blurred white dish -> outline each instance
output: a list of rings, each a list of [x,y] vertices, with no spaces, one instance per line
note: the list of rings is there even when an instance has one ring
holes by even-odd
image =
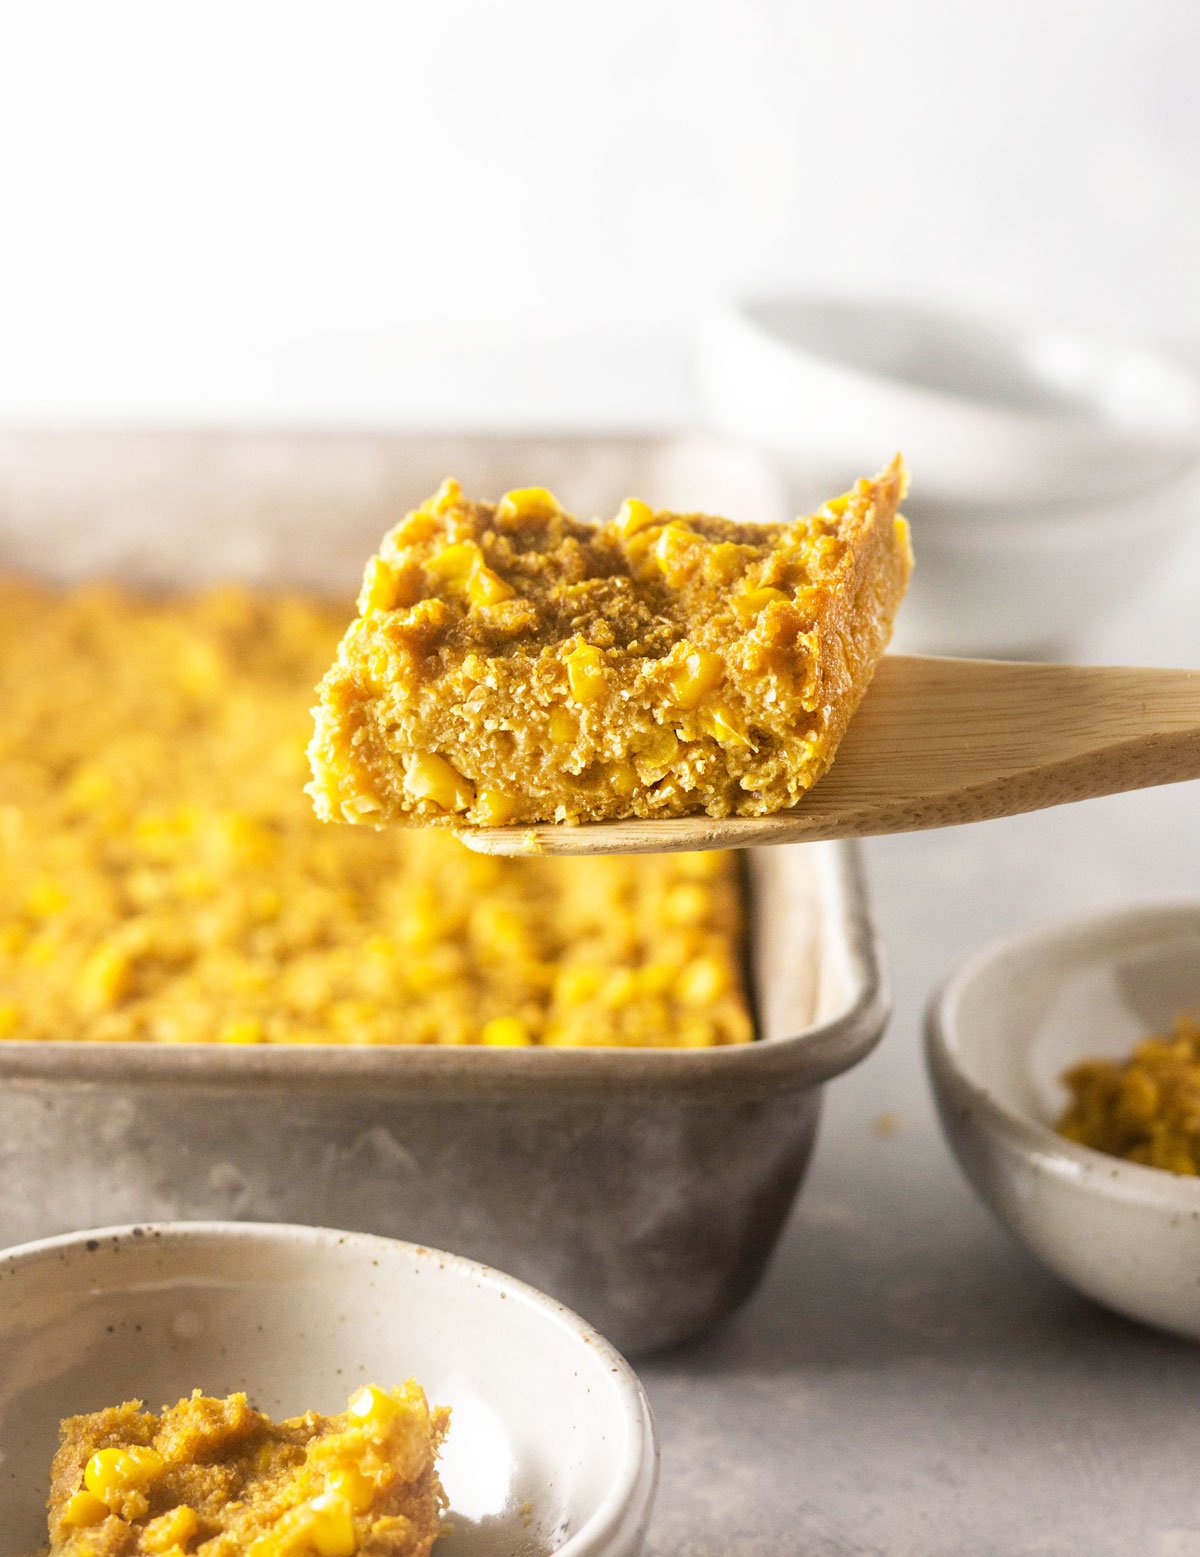
[[[1096,498],[1078,507],[991,510],[923,504],[915,494],[904,506],[912,521],[917,562],[908,596],[898,617],[893,646],[898,652],[1069,659],[1085,633],[1125,606],[1169,562],[1177,542],[1200,515],[1200,466],[1194,465],[1161,486],[1106,503]]]
[[[45,1542],[44,1501],[60,1417],[137,1397],[156,1407],[199,1387],[218,1396],[241,1388],[271,1414],[340,1410],[356,1385],[419,1379],[431,1401],[453,1408],[441,1466],[455,1527],[437,1543],[438,1557],[631,1557],[641,1549],[656,1484],[657,1454],[648,1403],[634,1374],[615,1351],[575,1315],[525,1285],[471,1261],[392,1240],[300,1227],[213,1223],[108,1230],[27,1244],[0,1257],[0,1557],[21,1557]]]
[[[900,448],[920,476],[922,500],[931,504],[1068,505],[1143,490],[1175,477],[1196,455],[1200,414],[1196,383],[1190,373],[1148,351],[1096,342],[1065,330],[1017,326],[907,303],[800,298],[753,300],[712,317],[702,335],[700,372],[707,401],[720,423],[803,464],[819,480],[823,468],[863,475]]]
[[[1086,1294],[1135,1319],[1200,1339],[1200,1180],[1134,1164],[1075,1144],[1056,1134],[1051,1125],[1068,1098],[1058,1078],[1074,1062],[1093,1055],[1124,1056],[1143,1036],[1167,1029],[1179,1010],[1200,1010],[1200,901],[1133,908],[1081,919],[1000,942],[976,954],[954,973],[931,1007],[927,1033],[927,1058],[943,1126],[966,1176],[1000,1221],[1055,1272]]]
[[[1149,351],[1097,342],[1065,330],[1016,326],[911,304],[827,299],[762,299],[716,313],[701,330],[698,367],[704,404],[713,425],[768,448],[782,463],[793,511],[805,511],[902,449],[914,475],[914,495],[908,504],[918,564],[896,640],[902,649],[970,653],[1042,651],[1066,644],[1140,582],[1196,510],[1200,436],[1200,389],[1193,373]]]

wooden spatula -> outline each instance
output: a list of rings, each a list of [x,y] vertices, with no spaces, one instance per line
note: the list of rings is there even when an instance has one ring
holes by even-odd
[[[889,656],[882,661],[829,772],[795,808],[762,817],[692,817],[603,823],[463,830],[462,840],[475,851],[506,855],[572,855],[732,848],[920,830],[1000,817],[1127,790],[1200,778],[1200,671],[1042,664]]]

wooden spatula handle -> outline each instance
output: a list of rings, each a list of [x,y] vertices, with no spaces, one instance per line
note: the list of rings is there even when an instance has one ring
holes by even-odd
[[[858,810],[872,831],[894,831],[978,820],[1137,788],[1200,777],[1200,671],[1014,663],[895,656],[885,658],[829,773],[794,815],[811,807],[842,815]]]

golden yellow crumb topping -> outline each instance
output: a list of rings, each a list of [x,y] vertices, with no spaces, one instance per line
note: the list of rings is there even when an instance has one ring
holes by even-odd
[[[732,858],[708,856],[520,862],[475,858],[445,835],[408,829],[386,834],[322,827],[303,794],[312,688],[335,648],[344,612],[311,599],[228,588],[189,598],[156,600],[103,586],[61,591],[0,581],[0,1038],[232,1043],[485,1043],[489,1045],[704,1045],[743,1041],[751,1035],[741,968],[740,897]]]

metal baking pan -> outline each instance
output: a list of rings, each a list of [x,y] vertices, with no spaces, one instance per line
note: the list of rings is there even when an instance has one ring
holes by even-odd
[[[814,1143],[824,1083],[863,1057],[879,1038],[889,1013],[858,855],[851,844],[810,844],[747,854],[748,956],[758,1036],[752,1045],[707,1051],[98,1045],[7,1040],[0,1044],[0,1242],[9,1243],[102,1223],[220,1218],[305,1222],[367,1230],[452,1249],[502,1267],[563,1299],[631,1353],[671,1345],[716,1323],[754,1290],[794,1199]],[[779,511],[769,476],[748,453],[680,439],[37,432],[0,435],[0,567],[62,577],[111,576],[166,586],[222,576],[353,591],[362,560],[391,519],[451,472],[485,496],[537,478],[581,511],[605,510],[633,491],[654,502],[768,516]]]

